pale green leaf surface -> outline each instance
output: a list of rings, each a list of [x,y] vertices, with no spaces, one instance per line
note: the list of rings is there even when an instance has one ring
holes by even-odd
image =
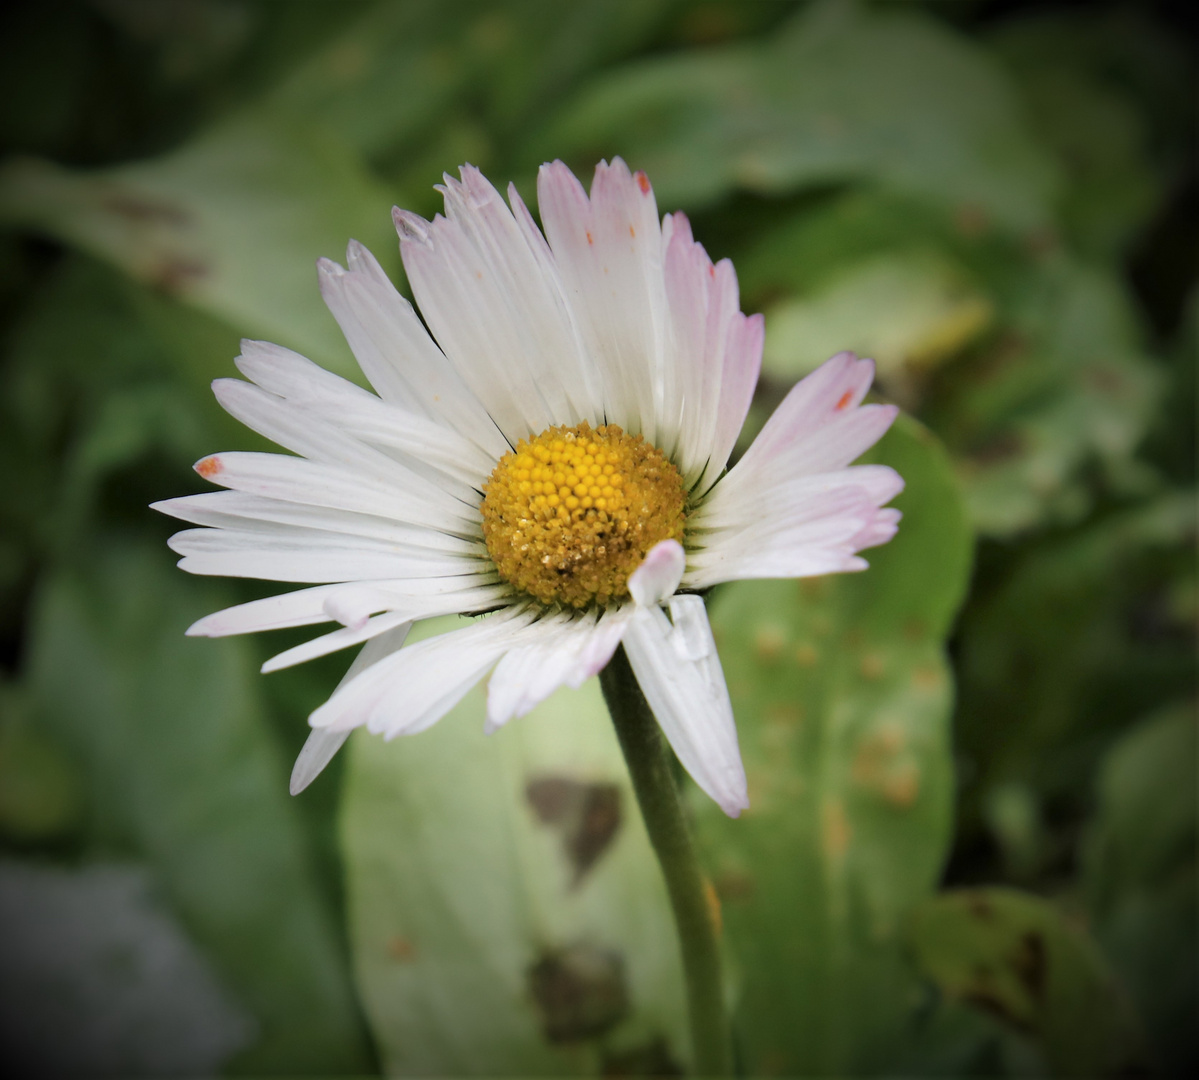
[[[963,278],[962,272],[942,258],[914,252],[883,255],[865,260],[826,283],[816,293],[781,302],[767,313],[763,371],[793,382],[844,348],[875,359],[880,380],[902,379],[907,371],[931,368],[958,352],[985,331],[994,318],[994,306],[986,294]]]
[[[793,582],[746,582],[723,588],[710,607],[734,708],[749,781],[750,810],[732,822],[704,800],[694,802],[699,833],[722,905],[737,990],[736,1031],[748,1073],[831,1075],[867,1068],[905,1025],[911,981],[900,951],[899,930],[907,910],[933,892],[951,833],[952,777],[948,727],[953,689],[942,644],[964,592],[971,559],[971,536],[947,457],[931,435],[911,421],[902,421],[869,457],[896,467],[908,484],[895,504],[906,513],[896,540],[867,554],[872,566],[861,574]]]
[[[220,594],[182,577],[161,553],[126,546],[93,550],[94,569],[82,574],[61,573],[42,583],[35,606],[29,661],[32,700],[46,729],[69,750],[85,773],[90,848],[134,854],[148,864],[168,900],[239,1000],[258,1021],[261,1038],[238,1063],[249,1072],[357,1071],[369,1063],[335,926],[323,902],[287,786],[287,763],[281,760],[258,699],[252,655],[246,641],[184,638],[183,631],[194,618],[221,605]]]
[[[491,737],[483,735],[483,689],[477,689],[431,730],[389,743],[361,732],[351,739],[342,823],[357,982],[387,1071],[399,1075],[566,1075],[594,1073],[617,1055],[647,1053],[663,1042],[672,1061],[685,1063],[688,1045],[677,944],[660,872],[649,846],[596,680],[577,691],[565,690]],[[616,787],[619,803],[619,827],[579,878],[564,845],[570,823],[546,824],[534,811],[528,784],[553,779]],[[541,1005],[531,982],[535,964],[575,947],[600,965],[600,976],[563,980]],[[551,1012],[570,1009],[570,990],[595,998],[600,1017],[594,1037],[580,1032],[578,1040],[552,1041],[545,1036]],[[573,823],[602,841],[604,813]],[[627,1016],[614,1007],[606,1024],[604,1001],[622,992],[627,995]],[[617,974],[603,975],[605,959],[618,957]],[[567,1015],[563,1031],[579,1026]]]

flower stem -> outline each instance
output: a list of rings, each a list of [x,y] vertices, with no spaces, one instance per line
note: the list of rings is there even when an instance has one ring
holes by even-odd
[[[650,839],[663,872],[674,915],[684,965],[695,1074],[706,1078],[731,1076],[731,1049],[728,1019],[725,1012],[719,943],[706,885],[672,771],[672,757],[656,719],[641,690],[622,646],[600,675],[604,696],[614,723]]]

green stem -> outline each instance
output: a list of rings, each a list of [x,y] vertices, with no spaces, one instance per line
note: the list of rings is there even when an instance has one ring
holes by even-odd
[[[646,828],[662,869],[671,902],[682,955],[687,991],[695,1073],[703,1077],[726,1077],[731,1075],[731,1049],[728,1019],[725,1012],[719,943],[704,879],[672,771],[672,756],[659,726],[637,682],[622,645],[601,674],[601,685],[631,776]]]

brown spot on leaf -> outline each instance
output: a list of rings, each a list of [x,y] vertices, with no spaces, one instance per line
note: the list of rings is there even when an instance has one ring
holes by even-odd
[[[600,1036],[616,1025],[628,1012],[628,999],[623,960],[617,952],[586,944],[577,944],[563,948],[547,950],[529,969],[527,975],[529,991],[541,1017],[543,1034],[550,1043],[570,1043]]]
[[[959,233],[968,238],[976,238],[985,232],[989,226],[989,219],[985,210],[976,204],[968,203],[959,206],[954,215],[954,223]]]
[[[611,843],[621,826],[621,791],[615,783],[589,782],[561,776],[547,776],[529,780],[524,793],[539,821],[561,832],[564,848],[573,868],[572,887],[576,887]]]
[[[859,671],[863,678],[872,681],[878,680],[885,672],[885,663],[881,655],[875,651],[864,655],[859,663]]]
[[[829,798],[822,804],[821,825],[821,836],[824,853],[833,862],[841,862],[847,853],[852,834],[851,826],[846,815],[843,802],[838,798]]]
[[[819,653],[816,647],[812,643],[804,642],[797,646],[795,652],[795,661],[800,667],[807,668],[815,667],[819,659]]]
[[[605,1077],[640,1077],[659,1076],[676,1077],[685,1075],[682,1067],[671,1055],[668,1043],[660,1034],[644,1044],[605,1053],[601,1065],[601,1075]]]
[[[919,642],[923,640],[928,634],[928,627],[924,620],[917,618],[910,618],[904,622],[902,633],[908,641]]]
[[[810,577],[798,579],[798,587],[802,598],[811,601],[817,601],[824,597],[827,591],[827,580],[822,577]]]
[[[994,917],[994,909],[990,899],[984,893],[976,891],[969,891],[964,894],[965,903],[970,914],[981,921],[991,921]]]
[[[921,690],[927,691],[934,690],[940,687],[942,683],[942,673],[937,667],[930,665],[923,665],[913,670],[912,675],[913,686]]]
[[[102,201],[104,209],[130,222],[165,225],[184,227],[192,224],[192,215],[186,208],[178,204],[132,192],[122,191],[110,194]]]
[[[397,962],[404,963],[413,961],[416,956],[416,948],[414,944],[409,938],[399,935],[395,935],[388,939],[385,949],[388,957]]]
[[[150,266],[146,276],[151,285],[170,294],[177,294],[184,291],[191,285],[208,276],[211,268],[201,260],[172,255],[165,255]]]
[[[771,663],[777,660],[786,642],[786,638],[782,629],[775,625],[767,625],[758,628],[754,636],[754,649],[758,659],[766,663]]]
[[[718,892],[711,880],[705,877],[703,882],[704,894],[708,909],[709,917],[719,939],[723,931],[723,922],[721,902]]]
[[[737,869],[728,869],[717,875],[713,883],[718,896],[725,902],[744,902],[749,900],[753,897],[756,887],[754,879],[748,872]]]
[[[1040,933],[1030,930],[1021,937],[1016,950],[1011,959],[1011,965],[1017,978],[1033,999],[1038,1001],[1043,998],[1045,988],[1047,959],[1045,941]]]

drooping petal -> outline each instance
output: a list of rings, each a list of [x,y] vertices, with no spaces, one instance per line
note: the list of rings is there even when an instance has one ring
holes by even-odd
[[[363,590],[363,596],[333,596],[325,600],[324,610],[344,624],[341,628],[285,650],[266,661],[260,669],[265,673],[283,669],[369,640],[402,623],[477,610],[485,610],[509,599],[511,590],[505,585],[494,585],[467,592],[447,593],[404,597],[378,589]],[[372,617],[373,610],[382,612]]]
[[[486,729],[490,734],[510,720],[524,715],[563,685],[576,689],[606,666],[619,643],[632,610],[627,606],[608,610],[597,619],[593,616],[567,616],[542,620],[532,628],[539,635],[528,644],[509,650],[498,663],[489,681]]]
[[[260,578],[264,580],[318,583],[421,576],[450,577],[491,568],[476,557],[421,548],[397,549],[396,545],[363,538],[346,538],[310,530],[295,530],[291,536],[271,537],[261,532],[226,529],[193,529],[174,534],[167,543],[182,557],[179,567],[194,574]]]
[[[628,585],[630,594],[636,604],[646,606],[660,603],[677,591],[686,563],[686,555],[681,544],[673,540],[665,540],[655,545],[647,554],[641,565],[630,575]]]
[[[350,735],[352,729],[333,731],[325,729],[314,729],[310,733],[295,762],[289,784],[290,793],[294,796],[306,789],[332,759]],[[344,685],[373,664],[401,648],[412,625],[404,624],[387,631],[367,642],[352,663],[339,684]]]
[[[341,687],[332,698],[313,713],[309,720],[312,726],[340,730],[363,726],[388,738],[421,731],[435,723],[465,695],[505,652],[524,643],[522,632],[536,617],[531,609],[508,608],[465,628],[433,637],[392,655]]]
[[[729,696],[702,598],[692,595],[678,595],[669,600],[670,620],[658,606],[637,607],[622,638],[631,667],[661,728],[684,767],[705,793],[712,797],[731,818],[749,806],[747,788]]]
[[[488,610],[511,593],[493,574],[448,577],[428,577],[330,584],[279,594],[227,608],[204,617],[188,628],[187,635],[217,637],[318,624],[337,620],[348,626],[361,625],[373,614],[432,598],[444,598],[445,608],[461,613],[474,613]]]

